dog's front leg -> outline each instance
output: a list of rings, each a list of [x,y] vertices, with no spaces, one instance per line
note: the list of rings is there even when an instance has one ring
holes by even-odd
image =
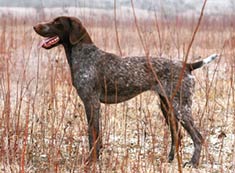
[[[78,60],[74,61],[74,64],[72,64],[72,78],[73,84],[76,89],[79,96],[83,102],[85,109],[87,119],[88,127],[88,131],[89,147],[90,151],[89,156],[86,162],[88,163],[95,162],[99,158],[100,150],[102,143],[99,124],[100,114],[100,98],[99,81],[97,78],[97,76],[95,68],[93,65],[88,66],[87,62],[82,59],[83,60]]]
[[[93,96],[88,100],[84,101],[88,125],[89,146],[90,150],[90,154],[88,160],[90,162],[95,161],[98,159],[101,146],[102,146],[102,142],[100,134],[99,124],[100,110],[100,102],[98,98],[99,97]]]

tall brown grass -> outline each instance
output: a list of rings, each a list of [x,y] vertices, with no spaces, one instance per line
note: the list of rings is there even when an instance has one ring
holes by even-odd
[[[67,62],[62,46],[48,51],[36,48],[41,38],[34,33],[31,26],[44,18],[28,20],[28,16],[24,18],[9,16],[0,19],[0,98],[0,140],[0,166],[2,172],[83,172],[85,168],[85,160],[88,154],[87,128],[83,105],[72,86]],[[235,105],[234,84],[235,52],[232,46],[227,46],[225,42],[235,35],[233,16],[220,16],[216,18],[204,16],[188,57],[188,61],[195,61],[212,53],[221,53],[220,59],[206,67],[195,71],[196,85],[193,103],[193,116],[197,125],[205,138],[199,169],[195,170],[185,167],[182,172],[235,172],[235,153],[234,149],[235,139],[234,135],[235,129],[234,109]],[[168,128],[158,106],[158,97],[151,93],[147,92],[127,102],[115,105],[103,105],[101,110],[102,118],[102,133],[104,146],[101,157],[101,161],[90,169],[94,172],[178,172],[177,162],[170,164],[166,163],[170,140]],[[128,18],[128,20],[120,19],[117,12],[115,21],[112,17],[105,17],[101,21],[101,17],[81,16],[90,34],[97,46],[107,51],[124,55],[145,55],[146,53],[139,39],[138,32],[142,37],[149,54],[155,56],[161,55],[173,59],[183,60],[194,29],[197,22],[197,16],[187,17],[183,16],[167,17],[156,13],[153,18],[145,19],[137,17],[139,29],[138,31],[134,19]],[[184,162],[190,159],[193,148],[192,143],[187,134],[183,131],[184,137],[178,152]],[[46,13],[42,16],[48,17]]]

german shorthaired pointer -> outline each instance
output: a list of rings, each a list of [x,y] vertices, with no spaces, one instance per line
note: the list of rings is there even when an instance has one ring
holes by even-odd
[[[42,23],[34,26],[34,30],[40,35],[47,38],[39,44],[46,49],[50,49],[61,44],[63,45],[66,53],[68,63],[71,71],[72,83],[84,104],[88,123],[89,146],[91,153],[89,157],[90,162],[98,159],[102,143],[99,124],[100,118],[100,103],[112,104],[122,102],[128,100],[145,91],[150,90],[155,91],[160,96],[160,106],[167,123],[170,127],[172,141],[169,156],[169,162],[174,159],[175,147],[174,130],[178,131],[178,123],[175,123],[175,129],[169,115],[173,113],[175,121],[180,122],[192,138],[194,145],[194,152],[192,158],[188,163],[194,167],[198,167],[203,138],[195,126],[191,114],[192,96],[195,83],[190,71],[199,68],[215,59],[218,55],[214,54],[199,62],[185,64],[180,61],[175,61],[158,57],[152,57],[138,56],[122,58],[114,54],[108,53],[101,50],[93,43],[88,33],[79,19],[72,17],[61,16],[48,23]],[[183,66],[185,67],[180,87],[176,92],[175,89],[178,84]],[[175,95],[172,99],[172,95],[175,91]]]

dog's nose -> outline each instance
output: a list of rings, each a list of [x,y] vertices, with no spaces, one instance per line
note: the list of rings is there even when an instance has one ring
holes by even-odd
[[[38,24],[33,27],[36,32],[48,32],[50,28],[49,28],[47,24]]]
[[[33,25],[33,29],[36,31],[40,30],[40,28],[41,28],[39,24],[34,26]]]

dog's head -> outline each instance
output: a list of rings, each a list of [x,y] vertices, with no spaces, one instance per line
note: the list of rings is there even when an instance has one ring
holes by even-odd
[[[80,20],[74,17],[61,16],[56,18],[52,21],[50,22],[37,24],[37,25],[33,27],[36,32],[40,35],[44,37],[48,37],[46,39],[40,42],[39,46],[44,48],[46,49],[50,49],[60,44],[67,45],[67,46],[74,45],[80,43],[92,43],[92,41],[89,35],[86,30],[83,26]]]

